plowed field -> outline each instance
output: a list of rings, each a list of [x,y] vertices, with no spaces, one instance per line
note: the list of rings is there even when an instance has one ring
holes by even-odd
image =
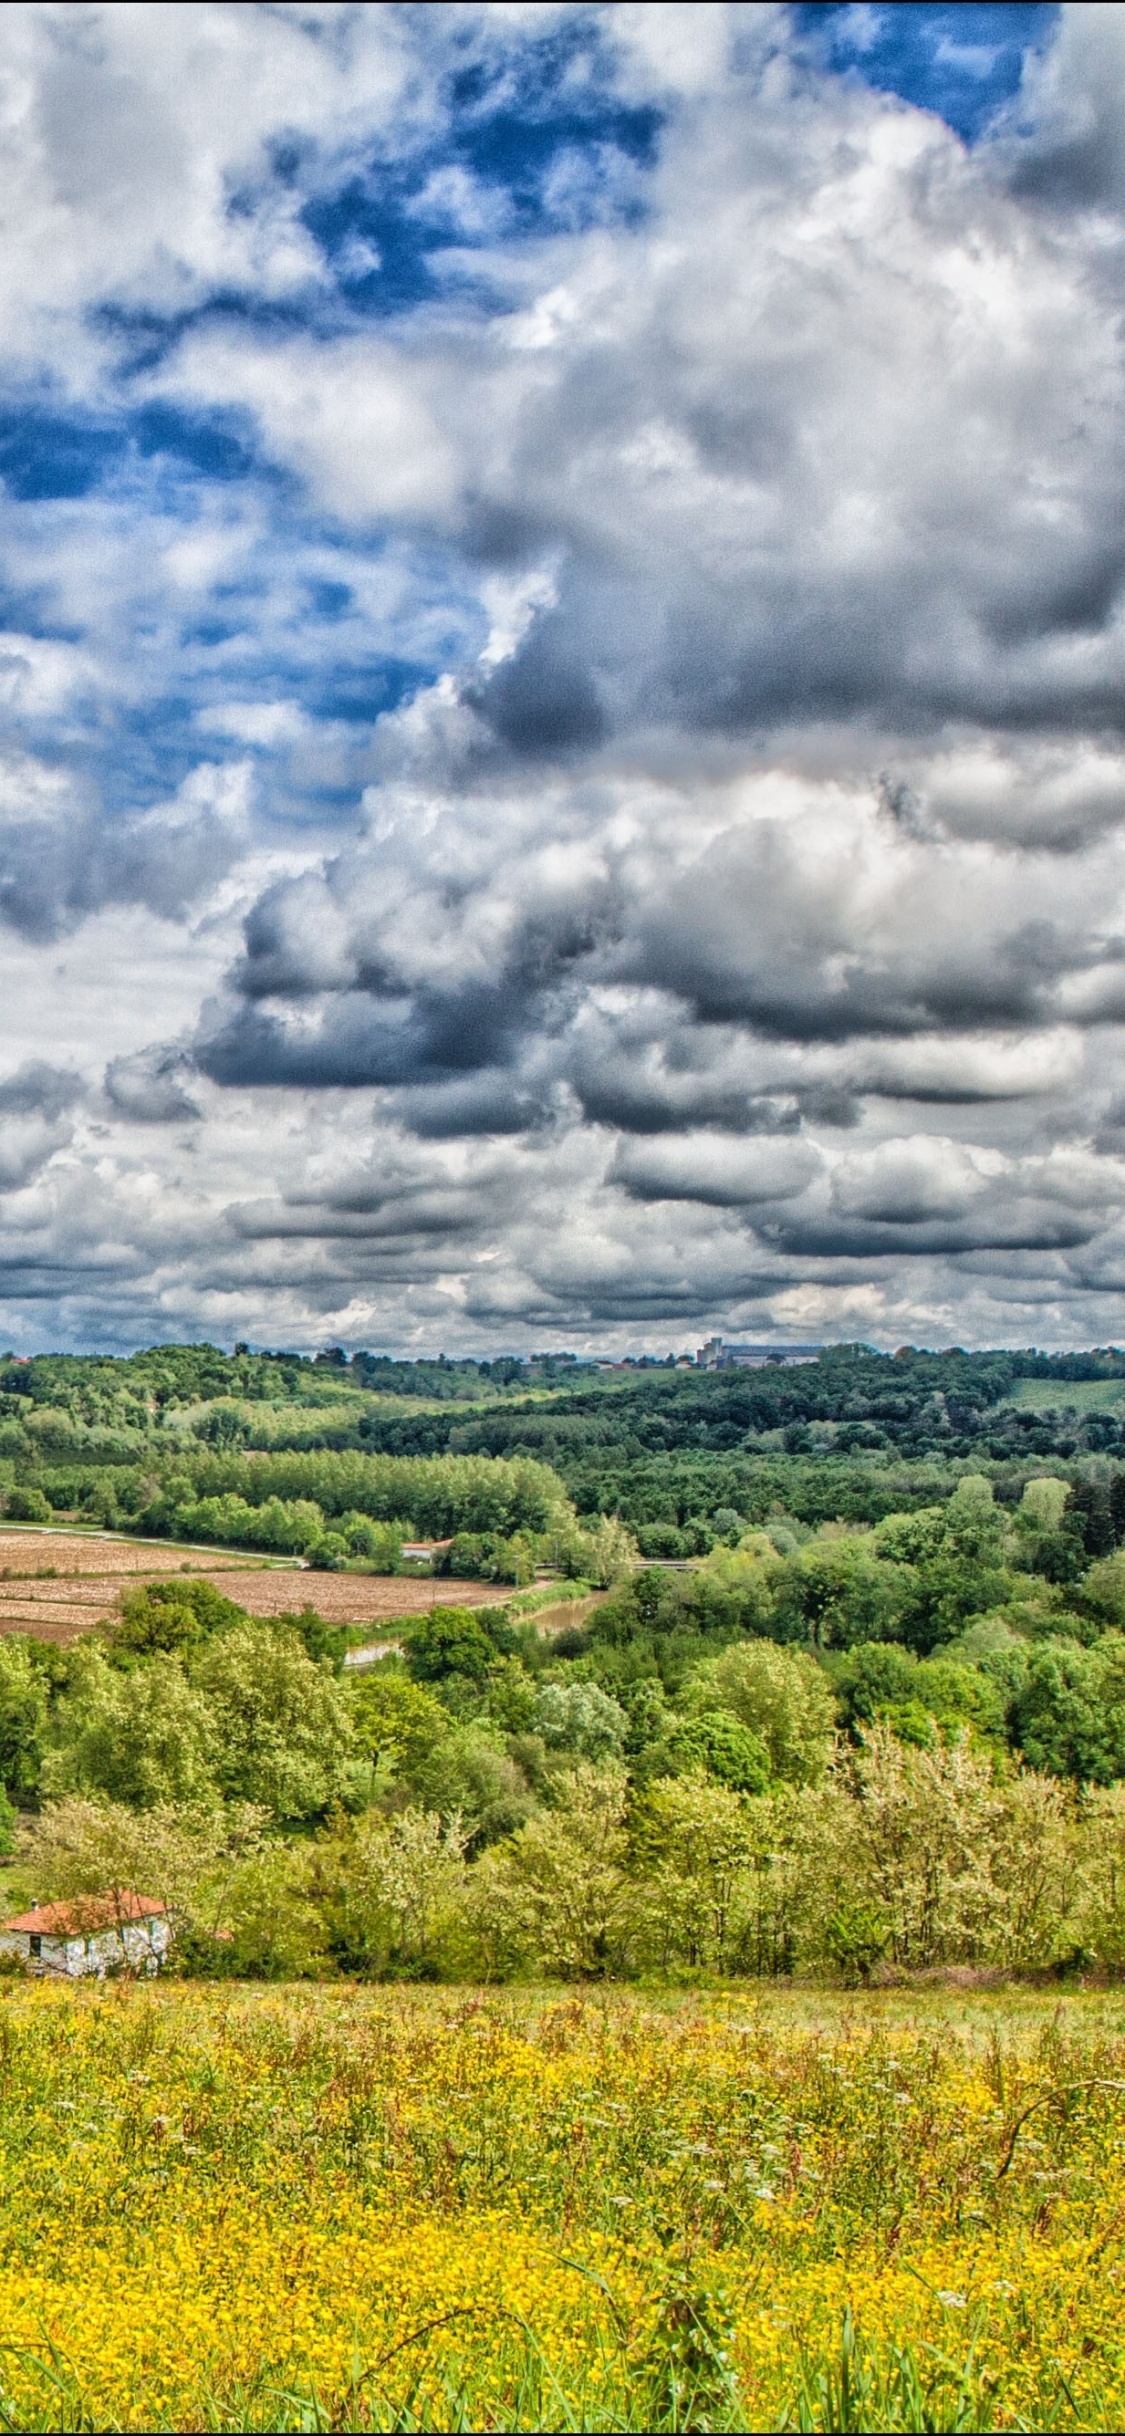
[[[65,1643],[117,1613],[122,1591],[147,1581],[166,1580],[177,1574],[213,1579],[225,1593],[254,1615],[273,1615],[311,1603],[329,1622],[366,1625],[417,1614],[442,1601],[476,1605],[500,1601],[511,1592],[496,1584],[320,1573],[290,1564],[255,1564],[236,1553],[168,1547],[107,1536],[29,1529],[0,1531],[0,1634],[18,1632]]]
[[[416,1615],[435,1605],[482,1605],[499,1603],[513,1595],[510,1585],[436,1578],[405,1578],[341,1575],[304,1570],[297,1574],[279,1571],[234,1573],[224,1578],[220,1588],[251,1613],[265,1616],[310,1605],[331,1624],[360,1624]]]

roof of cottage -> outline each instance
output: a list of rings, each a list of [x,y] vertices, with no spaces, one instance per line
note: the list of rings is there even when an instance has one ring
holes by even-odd
[[[34,1906],[30,1911],[9,1918],[0,1923],[0,1933],[28,1933],[52,1936],[84,1936],[98,1930],[148,1918],[164,1916],[167,1907],[162,1901],[145,1897],[128,1889],[119,1893],[86,1897]]]

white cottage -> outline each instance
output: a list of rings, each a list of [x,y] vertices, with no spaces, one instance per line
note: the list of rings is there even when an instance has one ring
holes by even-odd
[[[98,1975],[123,1967],[150,1973],[158,1970],[172,1938],[164,1904],[126,1889],[117,1894],[50,1903],[0,1922],[0,1953],[15,1954],[33,1973],[71,1976]]]

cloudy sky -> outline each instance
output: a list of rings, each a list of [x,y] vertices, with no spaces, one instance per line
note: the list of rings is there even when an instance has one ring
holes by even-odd
[[[171,1336],[430,1351],[694,1345],[702,1335],[1052,1345],[1125,1339],[1125,10],[1117,6],[283,5],[10,4],[0,14],[0,1338],[17,1348],[119,1346]]]

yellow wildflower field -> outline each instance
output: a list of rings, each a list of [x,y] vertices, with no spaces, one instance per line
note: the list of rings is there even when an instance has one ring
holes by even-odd
[[[80,1989],[4,1981],[0,1999],[0,2423],[23,2428],[1072,2428],[1125,2423],[1125,1996],[791,1995],[743,1987],[716,1994],[214,1986],[189,1983]]]

